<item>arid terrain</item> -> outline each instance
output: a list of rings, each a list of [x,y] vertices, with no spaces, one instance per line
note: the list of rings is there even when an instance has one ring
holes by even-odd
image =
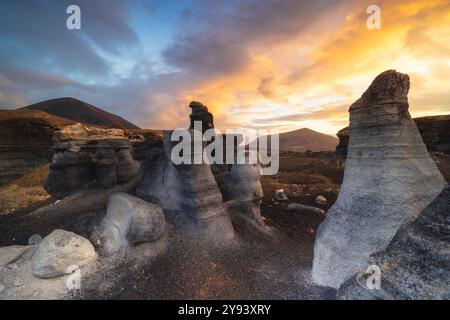
[[[109,270],[92,275],[88,286],[79,294],[84,298],[99,298],[168,299],[181,298],[209,299],[213,298],[236,299],[317,299],[334,297],[334,291],[313,286],[307,276],[312,260],[315,232],[325,215],[302,210],[291,211],[287,209],[288,202],[296,202],[319,207],[325,210],[334,202],[342,175],[342,168],[335,168],[330,162],[331,152],[302,154],[298,153],[283,154],[280,158],[280,171],[278,175],[261,179],[265,195],[261,205],[264,222],[273,229],[276,235],[275,240],[241,232],[239,240],[226,248],[210,247],[182,234],[173,235],[171,248],[164,254],[152,260],[144,261],[140,259],[122,262]],[[93,226],[99,222],[104,214],[104,210],[70,214],[70,209],[46,213],[36,213],[36,209],[55,201],[42,187],[48,168],[43,166],[24,178],[16,180],[1,188],[3,213],[0,218],[0,246],[18,244],[25,245],[32,234],[46,235],[57,228],[75,232],[88,238]],[[276,189],[284,189],[289,201],[276,201]],[[323,194],[329,202],[324,205],[315,204],[315,197]],[[102,288],[101,283],[108,283],[114,287]],[[20,183],[26,179],[27,185]],[[100,277],[112,277],[107,280]],[[21,194],[15,199],[14,194]]]
[[[274,176],[263,176],[262,181],[264,196],[261,205],[261,213],[266,224],[272,228],[276,237],[272,239],[241,231],[238,240],[226,247],[211,247],[185,234],[179,233],[172,234],[169,249],[163,254],[151,259],[137,257],[117,263],[113,266],[106,264],[99,267],[103,271],[90,274],[83,289],[74,293],[76,298],[95,299],[118,298],[135,299],[335,299],[335,290],[312,285],[309,274],[312,264],[314,241],[317,228],[326,215],[305,210],[288,210],[288,203],[298,203],[318,207],[326,211],[335,202],[343,174],[343,167],[332,164],[330,152],[302,153],[289,152],[280,155],[280,172]],[[104,210],[70,213],[70,208],[63,208],[53,212],[36,213],[35,209],[56,201],[41,188],[48,169],[45,165],[33,171],[27,176],[16,180],[0,188],[3,213],[0,217],[0,246],[19,244],[25,245],[32,234],[46,235],[57,228],[75,232],[89,238],[93,225],[99,223],[104,214]],[[448,155],[433,155],[445,176],[450,176]],[[283,189],[289,200],[281,201],[276,199],[275,190]],[[327,199],[327,204],[319,205],[314,201],[321,194]],[[177,224],[176,217],[170,223]]]

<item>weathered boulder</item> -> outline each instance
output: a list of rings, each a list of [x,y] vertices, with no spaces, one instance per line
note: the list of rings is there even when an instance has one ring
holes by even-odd
[[[122,129],[105,129],[86,126],[78,123],[74,125],[65,127],[54,134],[54,155],[49,174],[45,181],[44,188],[54,197],[58,199],[65,197],[87,187],[112,187],[117,184],[130,181],[135,177],[139,169],[139,163],[133,159],[131,142],[125,135]]]
[[[279,189],[275,190],[275,199],[279,201],[287,201],[288,199],[284,191],[284,189]]]
[[[100,228],[93,237],[95,242],[100,245],[104,254],[109,255],[123,252],[131,245],[142,243],[155,241],[161,238],[166,229],[165,217],[161,208],[157,205],[145,201],[125,193],[116,193],[111,196],[108,203],[106,216],[102,222]]]
[[[450,115],[440,115],[436,116],[431,116],[415,118],[413,119],[426,146],[429,152],[441,152],[446,154],[450,154]],[[345,162],[347,154],[347,149],[349,138],[349,132],[348,127],[342,129],[336,134],[339,139],[339,143],[333,154],[333,161],[338,162]]]
[[[30,245],[34,245],[39,243],[42,239],[42,237],[38,234],[33,234],[28,240],[28,244]]]
[[[216,164],[211,166],[213,170],[212,171],[224,199],[227,203],[229,210],[246,218],[260,225],[264,225],[260,210],[260,203],[263,196],[262,186],[260,181],[261,169],[259,164],[246,164],[220,165]]]
[[[316,197],[315,202],[315,203],[319,205],[323,205],[323,206],[327,204],[327,199],[322,195],[320,195]]]
[[[40,242],[32,258],[33,273],[35,277],[46,278],[51,278],[70,273],[73,271],[69,267],[81,267],[95,260],[96,254],[93,246],[88,240],[74,233],[60,229],[56,229]]]
[[[295,203],[290,203],[287,207],[288,210],[291,211],[307,211],[312,212],[318,214],[325,214],[325,211],[319,208],[311,206]]]
[[[448,185],[435,200],[428,205],[414,222],[403,227],[399,230],[385,251],[378,252],[371,256],[369,263],[378,266],[381,272],[381,288],[377,290],[370,290],[363,282],[355,281],[355,277],[351,278],[339,289],[338,297],[342,299],[433,299],[450,300],[450,186]]]
[[[192,101],[189,105],[189,106],[192,110],[191,114],[190,115],[190,129],[194,129],[194,121],[200,121],[202,124],[202,131],[204,132],[209,129],[214,128],[213,117],[213,116],[208,110],[207,106],[206,106],[201,103],[196,101]]]
[[[446,183],[430,157],[416,127],[409,114],[407,96],[409,88],[409,76],[390,70],[377,76],[365,93],[350,108],[350,136],[343,183],[336,202],[330,209],[325,220],[320,226],[316,237],[312,275],[314,281],[318,284],[337,288],[357,271],[365,269],[370,254],[385,249],[397,231],[401,226],[414,220],[427,204],[433,200],[441,191]]]

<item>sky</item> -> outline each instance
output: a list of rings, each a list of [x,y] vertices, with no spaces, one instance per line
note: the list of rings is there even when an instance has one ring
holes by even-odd
[[[0,0],[0,109],[13,109],[49,99],[70,96],[97,106],[125,118],[143,128],[170,129],[188,126],[190,110],[187,106],[191,100],[201,101],[213,113],[215,126],[221,129],[232,128],[293,130],[305,127],[332,135],[348,124],[348,108],[365,90],[379,73],[390,69],[409,74],[411,81],[409,97],[411,115],[415,117],[450,113],[450,1],[440,0],[415,1],[307,0],[198,0],[162,1],[140,0],[127,1],[123,0]],[[66,8],[73,3],[81,8],[81,30],[69,30],[66,26]],[[381,8],[381,29],[368,30],[366,23],[369,16],[366,10],[373,3]]]

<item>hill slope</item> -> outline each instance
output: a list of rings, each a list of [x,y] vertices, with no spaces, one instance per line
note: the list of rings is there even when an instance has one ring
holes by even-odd
[[[40,110],[50,114],[86,124],[125,129],[140,129],[137,126],[116,115],[112,114],[94,106],[79,100],[68,97],[66,98],[61,98],[44,101],[22,108],[23,109]]]
[[[308,150],[316,152],[319,151],[331,151],[335,149],[339,141],[336,137],[331,136],[306,128],[296,130],[279,134],[279,147],[280,151],[285,151],[304,152]]]

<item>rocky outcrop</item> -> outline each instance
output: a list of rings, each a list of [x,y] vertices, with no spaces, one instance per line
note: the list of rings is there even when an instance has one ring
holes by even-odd
[[[32,258],[33,272],[34,276],[42,278],[51,278],[70,273],[73,271],[71,267],[79,268],[91,262],[95,259],[96,255],[94,248],[88,240],[74,233],[64,230],[56,229],[49,235],[40,242]]]
[[[67,125],[74,124],[69,120],[50,115],[44,112],[31,110],[23,110],[0,110],[0,185],[7,183],[21,176],[30,170],[43,164],[51,162],[53,152],[52,148],[53,144],[52,139],[53,133]]]
[[[423,209],[429,203],[440,193],[446,183],[431,159],[416,127],[409,114],[407,96],[409,88],[409,76],[390,70],[377,76],[365,93],[350,108],[350,136],[343,183],[336,202],[330,209],[324,222],[320,225],[316,237],[312,275],[317,284],[338,288],[342,283],[358,271],[366,268],[370,254],[385,249],[397,231],[401,226],[414,220]]]
[[[222,196],[209,165],[204,163],[200,164],[183,164],[175,165],[171,159],[172,148],[177,143],[170,141],[172,131],[165,131],[163,143],[152,149],[143,165],[143,176],[136,190],[138,197],[157,203],[165,209],[180,212],[190,219],[199,229],[201,234],[216,239],[228,239],[233,238],[233,232],[230,220],[224,206]]]
[[[49,174],[45,181],[45,189],[54,197],[59,199],[74,193],[87,187],[109,187],[132,180],[136,175],[139,169],[139,163],[132,157],[132,146],[130,141],[121,129],[105,129],[87,126],[80,124],[75,124],[54,132],[54,155]]]
[[[242,215],[251,221],[262,226],[264,225],[260,210],[260,203],[263,196],[262,186],[260,181],[261,173],[261,169],[259,164],[248,164],[220,165],[216,164],[212,166],[212,170],[224,200],[227,201],[227,206],[231,214]]]
[[[96,244],[101,247],[102,253],[109,255],[124,252],[131,245],[136,245],[142,243],[155,241],[161,238],[166,229],[165,217],[161,208],[155,204],[149,203],[126,193],[117,193],[112,195],[108,202],[106,215],[100,226],[93,237]]]
[[[29,247],[30,246],[13,245],[12,246],[4,247],[0,247],[0,270],[4,267],[12,263],[18,259]]]
[[[405,226],[400,229],[386,250],[375,254],[371,256],[369,263],[380,267],[381,283],[380,289],[376,290],[367,288],[364,281],[357,281],[355,276],[345,283],[338,292],[338,297],[342,299],[433,299],[446,300],[450,299],[450,251],[450,185],[448,185],[435,200],[426,207],[414,223]]]
[[[259,228],[264,226],[260,212],[260,201],[262,197],[262,189],[260,181],[260,166],[251,164],[176,164],[172,162],[171,157],[172,150],[177,142],[169,141],[173,131],[165,131],[163,141],[156,142],[148,151],[146,159],[142,166],[142,174],[136,190],[137,196],[150,202],[156,203],[168,211],[182,213],[178,216],[186,217],[189,224],[193,225],[195,230],[200,230],[199,234],[218,241],[234,238],[234,233],[230,216],[241,218],[239,224],[243,221]],[[197,102],[193,102],[189,105],[193,110],[190,121],[199,120],[204,121],[203,129],[213,128],[212,116],[202,104]],[[191,148],[191,159],[196,158],[196,152],[203,152],[203,149],[198,150]],[[188,131],[193,136],[194,130]],[[233,141],[237,144],[239,137]],[[206,147],[205,141],[202,148]]]
[[[63,299],[68,297],[75,289],[79,289],[81,284],[81,276],[86,277],[95,267],[96,254],[92,245],[87,239],[68,231],[57,229],[52,232],[46,237],[35,244],[27,246],[10,246],[0,248],[0,300],[23,299]]]
[[[441,115],[439,116],[431,116],[427,117],[415,118],[414,120],[418,128],[424,142],[427,147],[428,151],[441,152],[446,154],[450,154],[450,115]]]
[[[440,115],[436,116],[432,116],[416,118],[413,119],[426,146],[429,152],[441,152],[446,154],[450,154],[450,115]],[[348,127],[341,129],[337,134],[338,139],[339,137],[339,143],[333,155],[333,161],[338,162],[344,162],[347,155],[347,149],[349,138],[349,132]]]
[[[336,134],[339,140],[339,142],[333,154],[333,159],[332,157],[333,162],[337,163],[341,163],[345,162],[345,159],[347,155],[348,142],[349,138],[348,127],[342,129]]]
[[[208,110],[207,106],[206,106],[201,103],[196,101],[192,101],[189,105],[189,106],[192,110],[191,114],[190,115],[190,129],[194,129],[194,121],[201,121],[202,125],[202,131],[204,132],[209,129],[214,128],[213,117],[213,116]]]

